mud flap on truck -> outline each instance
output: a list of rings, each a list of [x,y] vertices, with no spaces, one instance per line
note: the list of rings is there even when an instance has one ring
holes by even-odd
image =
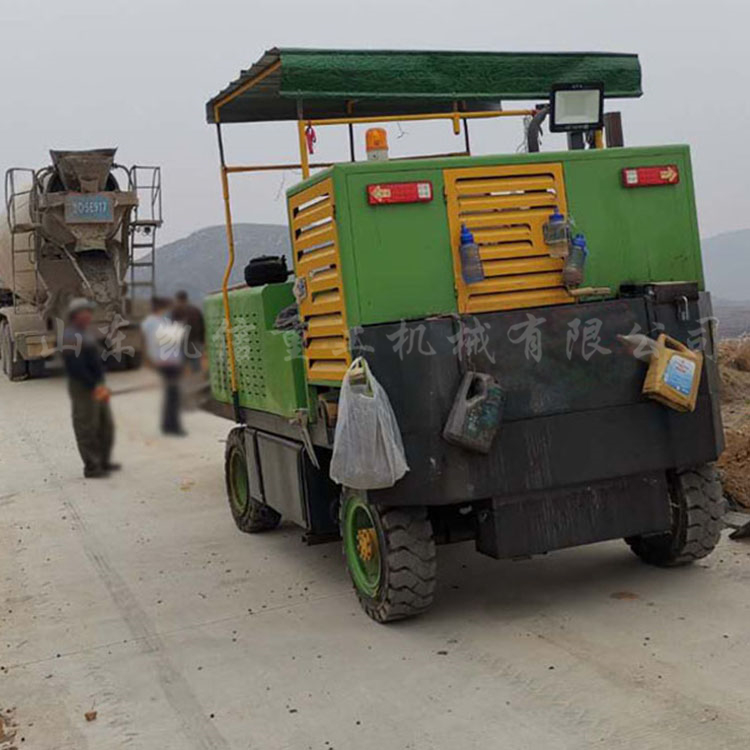
[[[671,520],[667,482],[663,471],[569,487],[494,498],[478,510],[477,551],[498,559],[538,554],[558,549],[629,536],[669,531]]]
[[[306,542],[326,541],[338,535],[337,512],[339,489],[328,477],[328,468],[330,461],[330,451],[318,451],[319,468],[314,466],[306,452],[303,443],[247,426],[244,431],[248,478],[249,494],[253,501],[268,506],[285,518],[306,530]]]

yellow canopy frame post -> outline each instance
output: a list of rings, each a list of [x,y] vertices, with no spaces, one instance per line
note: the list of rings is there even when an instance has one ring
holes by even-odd
[[[228,291],[229,279],[234,265],[235,255],[235,248],[230,200],[228,173],[224,152],[221,125],[217,119],[217,136],[219,149],[222,189],[224,204],[225,224],[228,247],[228,258],[223,277],[222,286],[222,292],[225,321],[225,336],[230,375],[232,398],[235,420],[238,424],[243,422],[239,401],[239,396],[231,318]]]

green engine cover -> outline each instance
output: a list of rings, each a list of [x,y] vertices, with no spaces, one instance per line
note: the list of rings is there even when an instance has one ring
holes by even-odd
[[[347,321],[350,329],[373,324],[457,313],[457,305],[445,191],[445,170],[555,162],[562,166],[569,213],[575,223],[575,230],[586,235],[589,253],[583,286],[609,287],[616,296],[621,284],[634,282],[695,281],[703,289],[703,276],[689,148],[681,144],[655,147],[609,149],[339,164],[288,190],[291,196],[326,176],[333,179]],[[429,203],[376,206],[368,205],[367,185],[409,181],[431,181],[435,198]],[[643,188],[627,188],[622,185],[623,168],[674,165],[680,174],[676,184]]]
[[[305,383],[301,336],[295,331],[274,330],[275,318],[281,310],[294,302],[291,282],[231,290],[229,296],[240,404],[244,407],[292,417],[297,409],[307,408],[307,392]],[[226,345],[226,327],[221,293],[207,296],[204,303],[209,361],[211,390],[213,397],[220,402],[231,403],[231,388]]]

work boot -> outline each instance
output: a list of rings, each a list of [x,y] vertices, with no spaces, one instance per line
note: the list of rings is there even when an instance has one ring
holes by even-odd
[[[106,463],[104,466],[104,470],[108,472],[118,471],[122,468],[120,463]]]
[[[107,469],[100,467],[94,467],[90,468],[84,468],[84,478],[104,478],[109,476],[109,472]]]

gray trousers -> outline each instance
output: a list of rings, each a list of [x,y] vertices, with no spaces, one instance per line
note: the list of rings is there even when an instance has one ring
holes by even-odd
[[[68,388],[71,399],[73,426],[78,449],[86,470],[94,470],[102,468],[109,464],[114,440],[114,424],[109,403],[94,401],[92,391],[77,381],[69,380]]]

